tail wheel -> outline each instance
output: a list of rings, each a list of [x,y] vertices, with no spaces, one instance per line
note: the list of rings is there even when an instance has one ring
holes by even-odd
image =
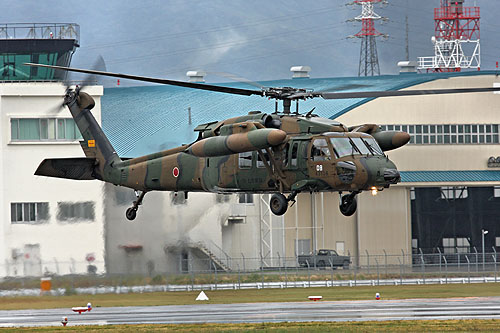
[[[357,201],[354,195],[345,195],[341,197],[341,202],[339,207],[341,212],[344,216],[351,216],[356,212],[357,206]]]
[[[271,196],[270,203],[270,208],[274,215],[280,216],[284,214],[287,210],[288,206],[288,202],[284,195],[280,193],[276,193]]]
[[[129,220],[134,220],[136,218],[137,210],[137,209],[133,207],[126,209],[126,218]]]

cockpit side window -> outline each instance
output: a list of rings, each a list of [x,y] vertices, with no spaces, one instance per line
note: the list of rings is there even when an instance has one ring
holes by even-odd
[[[315,139],[312,144],[311,149],[311,159],[314,161],[324,161],[331,160],[331,156],[329,147],[327,142],[326,139]]]

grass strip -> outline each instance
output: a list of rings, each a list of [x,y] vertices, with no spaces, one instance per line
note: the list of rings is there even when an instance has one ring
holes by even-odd
[[[99,326],[35,327],[6,329],[5,332],[48,332],[61,331],[70,332],[74,331],[83,332],[154,332],[161,331],[184,332],[252,332],[256,331],[265,332],[383,332],[399,332],[403,331],[412,332],[500,332],[500,320],[495,320],[438,320],[378,321],[348,322],[304,322],[233,324],[173,324],[165,325],[161,324],[157,325],[117,325]]]

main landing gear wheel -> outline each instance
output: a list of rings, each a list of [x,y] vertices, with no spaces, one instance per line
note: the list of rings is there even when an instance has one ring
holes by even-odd
[[[271,196],[270,203],[270,208],[273,213],[274,214],[278,216],[284,215],[287,210],[288,206],[288,201],[284,195],[280,193],[276,193]]]
[[[341,212],[344,216],[351,216],[356,212],[357,206],[357,201],[355,195],[357,194],[353,193],[351,194],[342,196],[341,198],[341,202],[339,206],[339,208]]]
[[[139,194],[140,193],[136,191],[137,200],[133,202],[133,206],[127,209],[126,212],[126,218],[131,221],[135,219],[137,214],[137,211],[139,207],[142,203],[144,197],[147,192],[145,191],[143,191]]]

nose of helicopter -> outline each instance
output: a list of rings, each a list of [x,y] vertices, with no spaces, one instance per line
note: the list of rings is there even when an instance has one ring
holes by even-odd
[[[384,178],[385,181],[390,184],[395,184],[399,182],[401,178],[398,170],[394,168],[389,168],[391,169],[385,169],[383,174]]]
[[[395,164],[385,156],[375,156],[366,158],[362,163],[366,166],[366,170],[368,174],[368,183],[365,185],[369,188],[374,187],[387,187],[392,184],[396,184],[401,180],[400,173],[397,169]]]

